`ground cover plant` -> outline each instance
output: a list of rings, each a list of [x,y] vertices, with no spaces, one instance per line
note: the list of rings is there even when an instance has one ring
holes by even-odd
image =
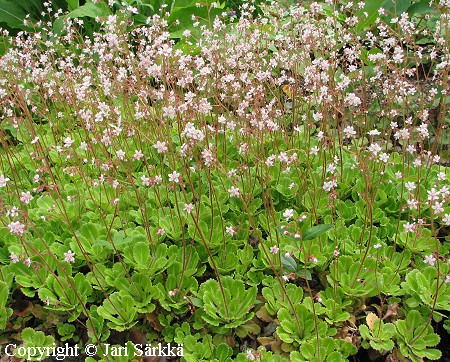
[[[298,4],[283,2],[243,2],[236,11],[224,3],[173,2],[168,8],[134,20],[147,2],[118,3],[87,0],[88,9],[104,9],[95,16],[85,10],[71,15],[53,11],[50,3],[45,6],[50,20],[41,22],[34,32],[3,33],[4,51],[0,61],[0,266],[0,325],[2,346],[16,344],[15,356],[29,360],[42,360],[39,350],[24,357],[19,347],[49,347],[57,345],[97,346],[97,353],[84,359],[108,361],[145,360],[137,344],[182,346],[182,361],[407,361],[444,360],[450,331],[449,184],[449,97],[448,93],[450,4],[446,1],[371,1],[355,3],[348,1]]]

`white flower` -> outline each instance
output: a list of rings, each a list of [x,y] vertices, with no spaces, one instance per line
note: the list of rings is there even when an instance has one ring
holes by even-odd
[[[435,214],[438,214],[444,211],[443,204],[444,203],[436,202],[431,207],[434,211]]]
[[[155,185],[156,184],[160,184],[162,181],[162,176],[160,175],[156,175],[154,178]]]
[[[381,134],[381,133],[380,131],[375,129],[376,130],[372,130],[367,133],[371,136],[376,136]]]
[[[233,236],[234,235],[236,234],[236,231],[234,227],[233,226],[229,226],[227,227],[226,228],[226,233]]]
[[[274,246],[270,247],[270,253],[272,253],[274,255],[278,254],[280,250],[277,246]]]
[[[135,150],[135,151],[133,155],[132,160],[140,160],[144,155],[141,150]]]
[[[418,208],[418,201],[414,199],[410,199],[408,200],[407,201],[407,202],[409,209],[413,210],[417,210]]]
[[[334,180],[329,180],[331,181],[324,182],[323,188],[326,192],[330,192],[332,190],[336,187],[337,187],[337,182]]]
[[[377,250],[381,248],[383,246],[379,243],[377,244],[376,244],[372,247],[375,247],[373,248]]]
[[[63,142],[64,142],[64,147],[69,148],[74,142],[70,137],[66,137]]]
[[[348,126],[343,129],[343,133],[344,132],[346,138],[351,138],[351,137],[356,135],[356,131],[355,131],[353,126]]]
[[[186,213],[190,214],[194,209],[194,208],[193,204],[189,203],[191,204],[185,204],[184,209],[183,209]]]
[[[27,193],[22,192],[21,195],[20,201],[25,204],[29,204],[29,203],[33,198],[34,197],[30,194],[29,190]]]
[[[20,223],[19,221],[15,221],[17,222],[12,222],[9,224],[8,225],[9,230],[11,234],[16,235],[22,236],[25,230],[25,225]]]
[[[436,258],[432,255],[434,254],[429,254],[431,255],[426,256],[423,261],[425,262],[423,263],[430,265],[430,266],[434,266],[436,262]]]
[[[6,215],[7,217],[11,216],[9,217],[17,217],[19,214],[19,209],[15,206],[14,205],[11,209],[7,210]]]
[[[176,109],[172,106],[167,106],[169,107],[163,107],[163,112],[164,110],[163,116],[172,119],[175,117],[176,113]]]
[[[376,155],[382,150],[381,146],[376,143],[372,143],[369,147],[368,149],[372,154]]]
[[[450,226],[450,214],[445,214],[443,218],[442,217],[442,221],[446,226]]]
[[[395,132],[394,137],[396,139],[406,140],[410,138],[410,133],[408,129],[402,128],[404,129],[398,130],[400,131]]]
[[[439,200],[439,191],[438,191],[434,188],[430,189],[432,190],[427,190],[427,195],[428,193],[427,199],[430,201],[435,201]]]
[[[381,153],[379,156],[379,160],[380,160],[385,163],[387,163],[389,159],[389,154],[385,153]]]
[[[141,179],[143,186],[150,186],[151,184],[151,179],[150,177],[146,177],[144,174],[142,177],[141,175]]]
[[[230,195],[230,197],[238,197],[240,196],[240,192],[239,188],[232,186],[228,191]]]
[[[64,253],[64,261],[71,263],[74,263],[75,261],[75,253],[70,250],[68,252]]]
[[[309,150],[310,155],[311,154],[317,156],[318,154],[319,148],[317,146],[315,146],[313,147]]]
[[[10,257],[11,263],[14,263],[12,264],[19,262],[20,260],[18,256],[13,252],[11,252]]]
[[[122,150],[118,150],[117,152],[116,150],[116,154],[119,160],[124,160],[125,156],[126,153]]]
[[[410,224],[412,223],[407,222],[404,226],[404,230],[406,233],[411,232],[415,232],[416,224],[414,223]]]
[[[248,349],[246,352],[246,356],[248,360],[253,361],[257,360],[256,359],[252,349]]]
[[[167,176],[169,176],[169,181],[172,182],[178,183],[179,181],[180,174],[177,172],[175,171]]]
[[[406,182],[405,185],[406,189],[411,192],[412,190],[416,189],[416,186],[414,182]]]
[[[213,153],[209,150],[203,150],[202,153],[202,158],[204,159],[206,167],[210,167],[213,162],[214,162],[214,158]]]
[[[276,155],[272,154],[273,155],[269,156],[265,162],[266,165],[270,167],[272,167],[274,164],[275,158],[276,160]]]
[[[345,99],[346,100],[344,100],[346,104],[351,106],[358,107],[362,103],[360,98],[355,95],[355,93],[349,93]]]
[[[167,152],[168,151],[168,147],[166,146],[167,142],[162,142],[158,141],[153,145],[156,150],[157,150],[158,154]]]
[[[5,178],[3,174],[1,175],[0,176],[0,188],[3,187],[5,187],[8,181],[9,183],[10,179],[9,178]]]
[[[288,221],[292,218],[294,217],[294,210],[292,209],[286,209],[283,214],[283,218],[284,217],[286,221]]]

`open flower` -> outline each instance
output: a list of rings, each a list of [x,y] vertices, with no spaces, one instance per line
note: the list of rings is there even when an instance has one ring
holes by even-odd
[[[184,209],[183,209],[186,213],[191,214],[194,209],[194,208],[193,204],[189,203],[190,204],[185,204]]]
[[[163,142],[157,141],[154,145],[154,147],[157,151],[159,154],[164,153],[168,151],[167,142]]]
[[[8,178],[4,178],[6,177],[2,174],[1,176],[0,174],[0,188],[3,187],[5,187],[8,181],[9,183],[10,179]]]
[[[64,253],[64,261],[71,263],[74,263],[75,261],[75,253],[70,250],[68,252]]]
[[[283,218],[284,217],[286,221],[288,221],[293,218],[294,214],[294,210],[292,209],[286,209],[283,214]]]
[[[232,186],[228,191],[230,195],[230,197],[238,197],[240,196],[240,192],[239,188]]]
[[[169,176],[169,181],[171,182],[178,183],[180,181],[179,177],[180,179],[180,174],[177,172],[175,171],[167,176]]]
[[[25,230],[25,225],[21,223],[18,221],[14,222],[11,222],[8,226],[9,230],[11,234],[22,236]]]

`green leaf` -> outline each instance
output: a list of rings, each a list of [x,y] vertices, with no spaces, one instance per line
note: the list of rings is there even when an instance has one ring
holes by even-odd
[[[421,16],[435,12],[436,12],[435,9],[431,6],[429,1],[420,1],[418,2],[414,2],[411,6],[410,5],[406,11],[410,17],[415,16]]]
[[[314,226],[308,229],[303,233],[302,238],[305,241],[314,239],[323,234],[327,231],[331,229],[334,225],[326,224],[322,224],[324,225],[320,225]]]
[[[67,0],[68,7],[69,11],[72,11],[78,8],[79,6],[79,0]]]
[[[441,359],[442,355],[442,353],[440,350],[434,349],[428,349],[424,351],[424,357],[425,357],[431,360],[437,360]]]
[[[297,270],[297,264],[293,257],[291,256],[289,256],[281,255],[281,261],[283,268],[290,272],[296,272]]]
[[[214,357],[220,362],[224,362],[229,360],[229,357],[231,357],[233,353],[232,349],[229,347],[224,343],[223,343],[219,345],[214,349]]]
[[[111,10],[105,2],[101,1],[96,3],[90,2],[86,2],[86,4],[80,7],[78,7],[65,16],[62,16],[55,20],[53,26],[53,30],[55,34],[59,34],[63,31],[64,23],[65,19],[70,18],[72,19],[86,17],[90,18],[95,19],[99,17],[105,17],[111,15]]]
[[[25,30],[31,28],[24,25],[24,20],[27,15],[31,15],[30,21],[35,21],[39,19],[40,13],[43,9],[41,2],[36,0],[19,1],[13,0],[0,0],[0,23],[6,23],[9,27],[19,29],[23,29]]]
[[[150,265],[150,249],[148,243],[142,242],[137,242],[133,247],[133,254],[134,260],[137,265],[137,268],[148,268]]]
[[[81,226],[81,235],[85,237],[86,239],[92,243],[94,243],[98,238],[99,234],[98,232],[99,226],[98,224],[86,223]]]

